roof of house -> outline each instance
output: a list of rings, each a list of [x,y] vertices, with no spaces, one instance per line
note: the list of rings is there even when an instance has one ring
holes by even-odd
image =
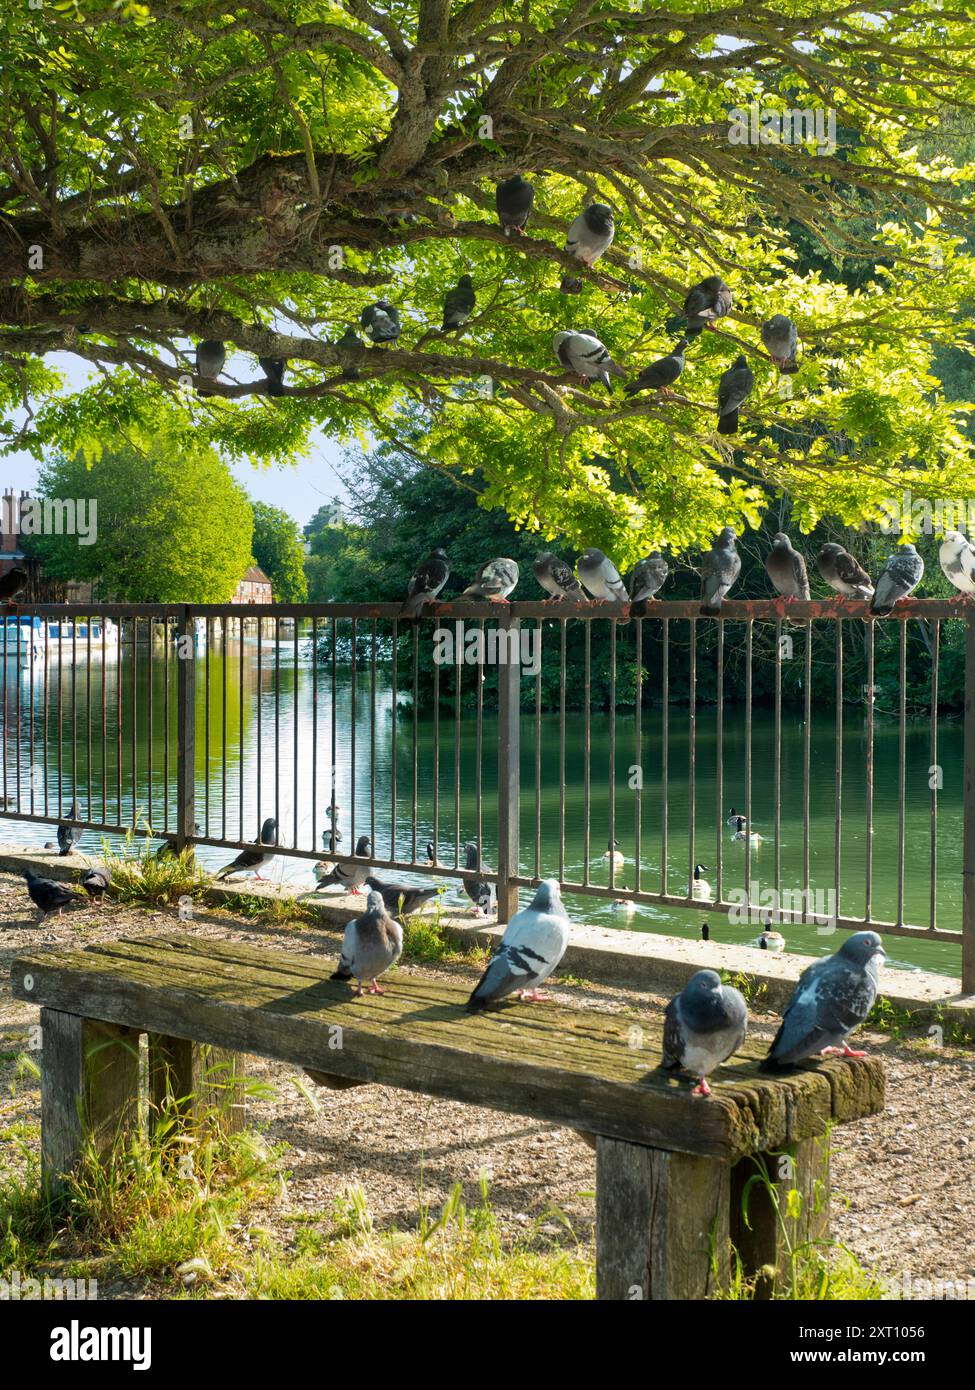
[[[257,566],[252,566],[247,569],[242,577],[241,582],[261,583],[270,585],[271,581],[261,568]]]

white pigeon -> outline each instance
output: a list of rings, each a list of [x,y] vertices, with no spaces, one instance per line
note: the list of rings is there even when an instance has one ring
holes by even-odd
[[[501,942],[467,1004],[468,1011],[477,1012],[517,991],[521,1000],[542,1001],[549,996],[540,993],[538,987],[559,964],[565,952],[569,937],[569,923],[556,880],[548,879],[541,882],[530,905],[516,913],[507,925]]]
[[[975,595],[975,547],[960,531],[952,530],[947,532],[939,549],[939,558],[942,570],[949,581],[960,593],[971,595]]]
[[[582,381],[600,381],[608,390],[612,390],[610,376],[624,377],[628,374],[613,361],[610,352],[594,333],[588,330],[562,331],[555,334],[553,340],[554,351],[562,365],[579,376]]]

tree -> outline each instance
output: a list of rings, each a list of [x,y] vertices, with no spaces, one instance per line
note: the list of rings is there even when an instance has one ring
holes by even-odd
[[[200,445],[176,449],[163,431],[146,451],[128,443],[106,450],[91,468],[80,454],[56,459],[41,470],[38,489],[42,497],[84,499],[96,505],[97,537],[91,545],[79,545],[76,535],[34,536],[30,548],[42,560],[46,577],[95,583],[100,594],[124,602],[228,603],[251,558],[252,506],[214,450]]]
[[[293,459],[317,428],[348,439],[396,440],[419,460],[484,477],[484,504],[504,507],[517,524],[602,545],[624,564],[653,544],[699,545],[722,523],[757,523],[771,493],[789,492],[803,529],[827,513],[857,524],[879,515],[883,498],[908,486],[932,496],[974,492],[975,473],[962,409],[945,401],[930,367],[935,348],[968,347],[957,307],[972,298],[974,264],[964,248],[972,165],[922,145],[970,103],[974,71],[967,10],[916,0],[864,0],[823,8],[808,0],[771,0],[754,10],[707,0],[527,0],[515,9],[492,0],[407,0],[392,8],[361,0],[308,11],[286,0],[158,0],[152,5],[83,0],[72,6],[8,6],[0,20],[5,64],[0,199],[0,388],[11,446],[85,451],[121,418],[148,428],[163,396],[179,398],[187,436],[216,443],[231,457]],[[713,271],[728,278],[737,303],[716,330],[698,337],[674,397],[611,397],[568,380],[551,353],[554,329],[589,326],[634,373],[671,343],[687,285]],[[716,378],[743,349],[758,377],[734,451],[714,433]],[[583,268],[562,249],[567,223],[593,197],[614,207],[617,241],[593,269]],[[775,310],[791,313],[802,331],[802,367],[788,398],[760,346],[759,324]],[[396,302],[406,326],[396,347],[342,351],[335,340],[380,295]],[[494,185],[519,170],[537,185],[528,235],[505,238],[493,215]],[[472,274],[479,302],[469,326],[451,343],[437,329],[443,292],[465,271]],[[193,394],[192,341],[217,338],[229,344],[228,376]],[[64,402],[46,357],[62,351],[102,369],[88,389]],[[257,355],[288,360],[284,397],[269,398]],[[790,142],[764,138],[791,111],[822,117],[824,136],[789,118]],[[423,408],[423,428],[406,440],[395,433],[405,404]],[[830,273],[847,256],[870,265],[854,288]],[[798,236],[823,252],[820,269],[798,270]],[[579,297],[558,292],[567,269],[583,282]]]
[[[304,551],[299,526],[289,514],[279,509],[261,502],[254,502],[253,507],[254,529],[252,546],[254,559],[271,580],[275,596],[280,602],[299,603],[307,599],[308,589],[304,571]]]

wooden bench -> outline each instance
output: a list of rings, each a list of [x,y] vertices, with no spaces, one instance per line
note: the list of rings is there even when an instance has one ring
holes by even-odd
[[[829,1180],[826,1135],[830,1125],[875,1113],[883,1107],[884,1071],[876,1058],[819,1060],[785,1077],[762,1076],[756,1067],[766,1045],[752,1041],[714,1077],[711,1099],[690,1096],[691,1084],[659,1070],[661,1020],[550,1005],[515,1005],[473,1016],[463,1010],[470,984],[398,972],[386,981],[387,994],[354,998],[350,987],[328,979],[333,962],[216,940],[170,935],[22,956],[12,963],[13,994],[42,1008],[42,1156],[44,1177],[54,1196],[90,1141],[105,1161],[119,1136],[138,1121],[139,1034],[148,1033],[150,1094],[188,1095],[199,1085],[203,1047],[253,1054],[304,1068],[320,1083],[340,1087],[374,1082],[523,1115],[581,1132],[596,1150],[597,1288],[600,1299],[697,1299],[719,1291],[728,1278],[733,1245],[746,1275],[783,1266],[783,1240],[818,1238],[828,1229]],[[801,1214],[781,1221],[775,1197],[793,1187],[803,1195]],[[770,1184],[747,1180],[761,1170]],[[747,1184],[748,1220],[741,1216]]]

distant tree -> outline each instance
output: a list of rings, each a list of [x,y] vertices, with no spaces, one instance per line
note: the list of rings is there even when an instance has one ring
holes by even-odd
[[[332,499],[331,501],[322,505],[315,514],[303,528],[303,534],[306,540],[310,542],[313,537],[330,528],[340,524],[343,518],[344,510],[342,502],[338,499]]]
[[[280,602],[295,603],[306,601],[308,592],[304,569],[304,549],[300,530],[296,521],[281,509],[257,501],[253,505],[254,528],[252,547],[255,561],[271,580],[275,596]]]

